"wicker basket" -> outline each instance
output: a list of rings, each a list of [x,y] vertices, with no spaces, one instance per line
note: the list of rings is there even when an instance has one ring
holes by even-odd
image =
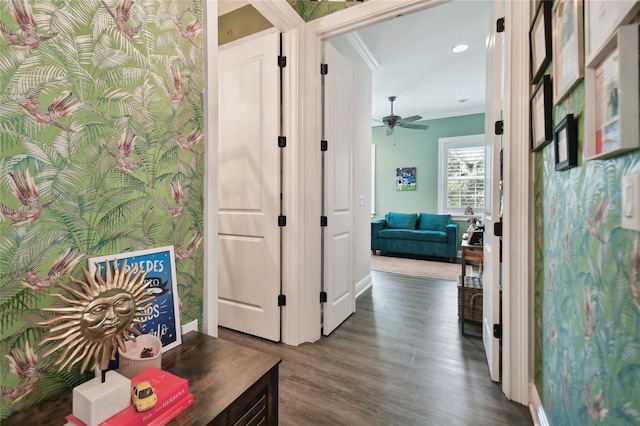
[[[464,303],[464,315],[465,320],[480,322],[483,321],[483,277],[477,277],[465,276],[464,302],[462,300],[462,286],[458,284],[458,313],[459,317],[462,317],[462,303]],[[459,283],[462,283],[462,275],[459,278]]]

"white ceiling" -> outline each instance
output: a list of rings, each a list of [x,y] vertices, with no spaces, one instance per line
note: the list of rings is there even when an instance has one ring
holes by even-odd
[[[379,120],[390,113],[389,96],[397,96],[394,106],[394,113],[403,117],[419,115],[426,119],[440,118],[484,112],[485,94],[486,40],[491,27],[493,1],[481,0],[455,0],[417,12],[359,29],[350,35],[341,35],[361,42],[370,57],[366,62],[373,63],[372,118]],[[468,50],[462,53],[453,53],[451,49],[459,43],[468,44]]]

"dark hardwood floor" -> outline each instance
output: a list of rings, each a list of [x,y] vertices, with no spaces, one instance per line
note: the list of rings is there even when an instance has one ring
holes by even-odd
[[[372,271],[374,286],[358,298],[356,311],[330,335],[312,344],[304,344],[297,347],[271,342],[226,329],[220,328],[219,337],[281,356],[279,403],[279,425],[532,425],[531,418],[527,407],[511,402],[502,393],[498,385],[490,380],[478,325],[468,325],[465,330],[475,334],[460,336],[457,312],[457,287],[455,282],[412,277]]]

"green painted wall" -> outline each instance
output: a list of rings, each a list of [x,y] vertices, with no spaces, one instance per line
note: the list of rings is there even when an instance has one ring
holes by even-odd
[[[201,0],[142,0],[133,2],[130,19],[118,27],[104,3],[114,9],[116,0],[90,0],[74,1],[46,0],[28,2],[27,15],[32,12],[40,33],[49,36],[29,48],[10,43],[4,31],[0,36],[0,377],[1,418],[59,394],[86,379],[76,368],[58,373],[56,353],[44,358],[41,341],[47,329],[36,324],[52,315],[40,309],[53,304],[52,293],[61,292],[60,283],[69,284],[69,275],[82,280],[82,269],[91,257],[171,245],[175,248],[178,291],[183,324],[197,318],[202,325],[203,260],[204,114],[204,66],[203,13]],[[12,32],[20,31],[11,12],[11,2],[0,2],[0,20]]]
[[[265,18],[251,5],[248,5],[221,16],[218,19],[218,44],[223,45],[230,42],[267,29],[274,26]]]
[[[439,119],[420,121],[421,124],[427,124],[430,129],[424,130],[404,129],[400,128],[395,130],[393,135],[387,137],[385,127],[374,127],[372,139],[376,147],[375,198],[375,218],[383,218],[386,213],[390,211],[412,213],[437,213],[438,179],[438,138],[453,137],[484,133],[484,113]],[[400,167],[416,167],[416,191],[396,191],[395,180],[396,169]],[[466,226],[461,226],[461,231],[466,230]]]
[[[554,171],[553,142],[533,155],[535,163],[534,203],[535,213],[535,285],[534,289],[535,347],[534,380],[550,425],[628,425],[640,423],[640,233],[621,228],[621,179],[623,175],[640,173],[640,151],[636,150],[609,159],[586,161],[584,157],[585,126],[584,119],[584,83],[580,83],[567,100],[554,108],[554,120],[556,124],[569,112],[579,118],[579,166],[565,171]],[[627,52],[637,56],[638,52]]]

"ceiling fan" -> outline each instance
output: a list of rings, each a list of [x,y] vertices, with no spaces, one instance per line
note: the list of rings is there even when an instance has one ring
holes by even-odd
[[[393,103],[396,99],[396,96],[387,97],[391,103],[391,111],[390,115],[383,117],[382,121],[387,128],[386,133],[387,136],[391,135],[396,127],[396,126],[405,128],[414,129],[426,130],[429,126],[418,124],[412,124],[410,123],[422,119],[422,116],[416,115],[404,118],[393,114]]]

